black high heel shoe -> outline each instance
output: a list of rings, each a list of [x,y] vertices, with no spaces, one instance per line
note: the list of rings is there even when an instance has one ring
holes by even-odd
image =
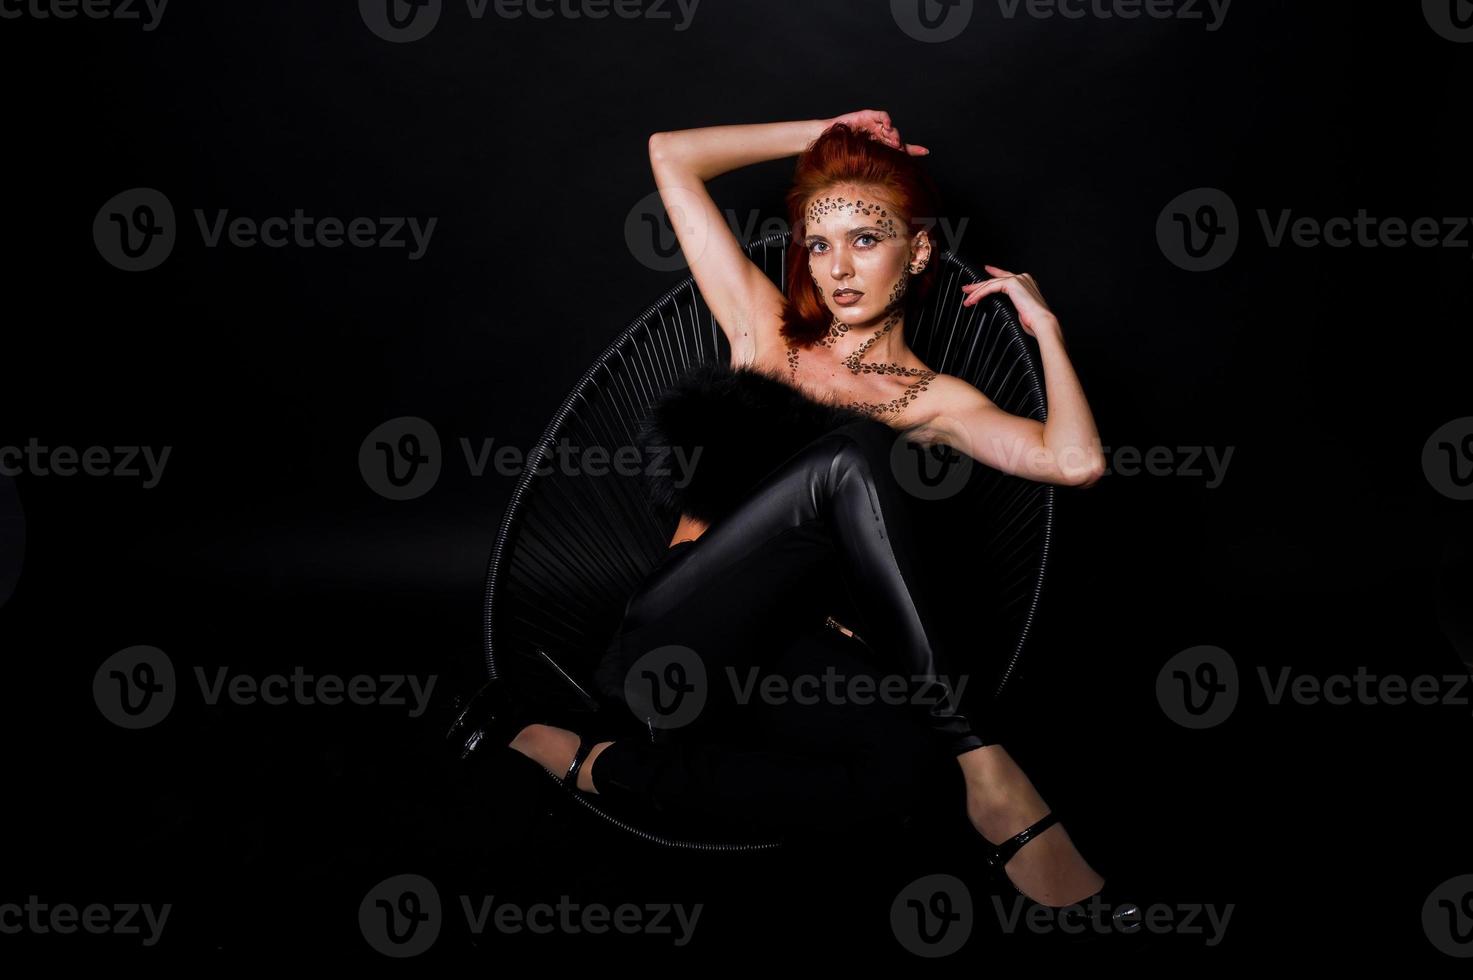
[[[1049,909],[1055,916],[1061,916],[1064,909],[1079,908],[1091,921],[1091,927],[1076,931],[1061,931],[1064,941],[1074,943],[1094,941],[1101,936],[1114,933],[1129,934],[1140,930],[1141,911],[1138,905],[1122,896],[1113,876],[1109,877],[1099,890],[1071,905],[1059,907],[1042,905],[1024,894],[1006,874],[1005,867],[1016,855],[1020,849],[1058,821],[1056,814],[1051,810],[1042,817],[1005,841],[995,845],[976,834],[985,847],[983,861],[994,880],[1006,884],[1027,903]],[[1101,911],[1106,912],[1104,916],[1096,915]]]
[[[544,724],[580,732],[580,743],[568,771],[557,779],[563,786],[575,790],[577,775],[592,748],[606,737],[587,733],[595,720],[600,705],[553,664],[558,673],[577,693],[585,706],[585,710],[572,712],[531,706],[523,699],[515,697],[511,687],[504,678],[488,681],[469,697],[457,696],[452,700],[450,720],[444,729],[444,736],[459,760],[466,763],[478,761],[501,748],[520,756],[508,747],[518,734],[530,724]],[[551,663],[545,652],[539,649],[539,653]]]

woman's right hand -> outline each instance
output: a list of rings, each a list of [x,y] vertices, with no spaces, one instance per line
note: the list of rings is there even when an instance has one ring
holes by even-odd
[[[828,120],[828,125],[825,129],[837,123],[844,123],[857,130],[864,132],[894,148],[903,150],[911,155],[929,155],[929,148],[915,144],[902,143],[898,130],[894,128],[890,115],[884,110],[865,109],[834,117]]]

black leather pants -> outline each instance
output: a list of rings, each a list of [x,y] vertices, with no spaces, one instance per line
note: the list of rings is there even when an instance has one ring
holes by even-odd
[[[855,758],[878,749],[875,740],[862,738],[816,755],[797,743],[760,746],[704,739],[704,732],[731,729],[731,686],[751,667],[767,668],[784,655],[811,666],[826,656],[814,644],[839,643],[830,654],[849,652],[905,690],[898,711],[850,712],[851,720],[870,727],[869,735],[889,726],[885,745],[955,756],[998,740],[958,710],[959,675],[952,673],[958,660],[943,650],[914,562],[914,538],[906,494],[891,470],[890,453],[901,434],[878,420],[863,420],[823,434],[764,478],[737,509],[714,523],[697,541],[678,544],[657,564],[627,604],[624,620],[595,676],[601,694],[626,703],[631,671],[648,652],[676,645],[701,660],[708,703],[700,724],[682,725],[677,737],[653,742],[621,738],[599,756],[592,770],[595,785],[675,802],[695,794],[777,801],[839,796],[873,799],[877,784],[856,786]],[[920,743],[896,735],[900,714],[925,736]],[[837,608],[839,621],[859,634],[852,639],[822,623]],[[885,780],[908,761],[891,753]]]

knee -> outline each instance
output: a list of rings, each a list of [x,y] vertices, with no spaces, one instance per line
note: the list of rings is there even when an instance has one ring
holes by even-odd
[[[891,457],[897,442],[903,435],[890,426],[873,418],[865,418],[841,425],[827,433],[823,441],[826,451],[823,457],[830,461],[839,461],[849,464],[862,464],[874,477],[879,478],[891,473]]]

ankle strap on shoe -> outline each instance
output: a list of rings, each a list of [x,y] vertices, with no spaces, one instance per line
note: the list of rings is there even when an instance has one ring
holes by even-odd
[[[1058,821],[1056,815],[1051,811],[1037,821],[1017,834],[995,847],[993,853],[986,859],[992,867],[1000,869],[1013,857],[1022,846]]]
[[[569,768],[562,780],[563,785],[576,789],[576,779],[579,771],[595,743],[590,737],[580,737],[580,742]]]

